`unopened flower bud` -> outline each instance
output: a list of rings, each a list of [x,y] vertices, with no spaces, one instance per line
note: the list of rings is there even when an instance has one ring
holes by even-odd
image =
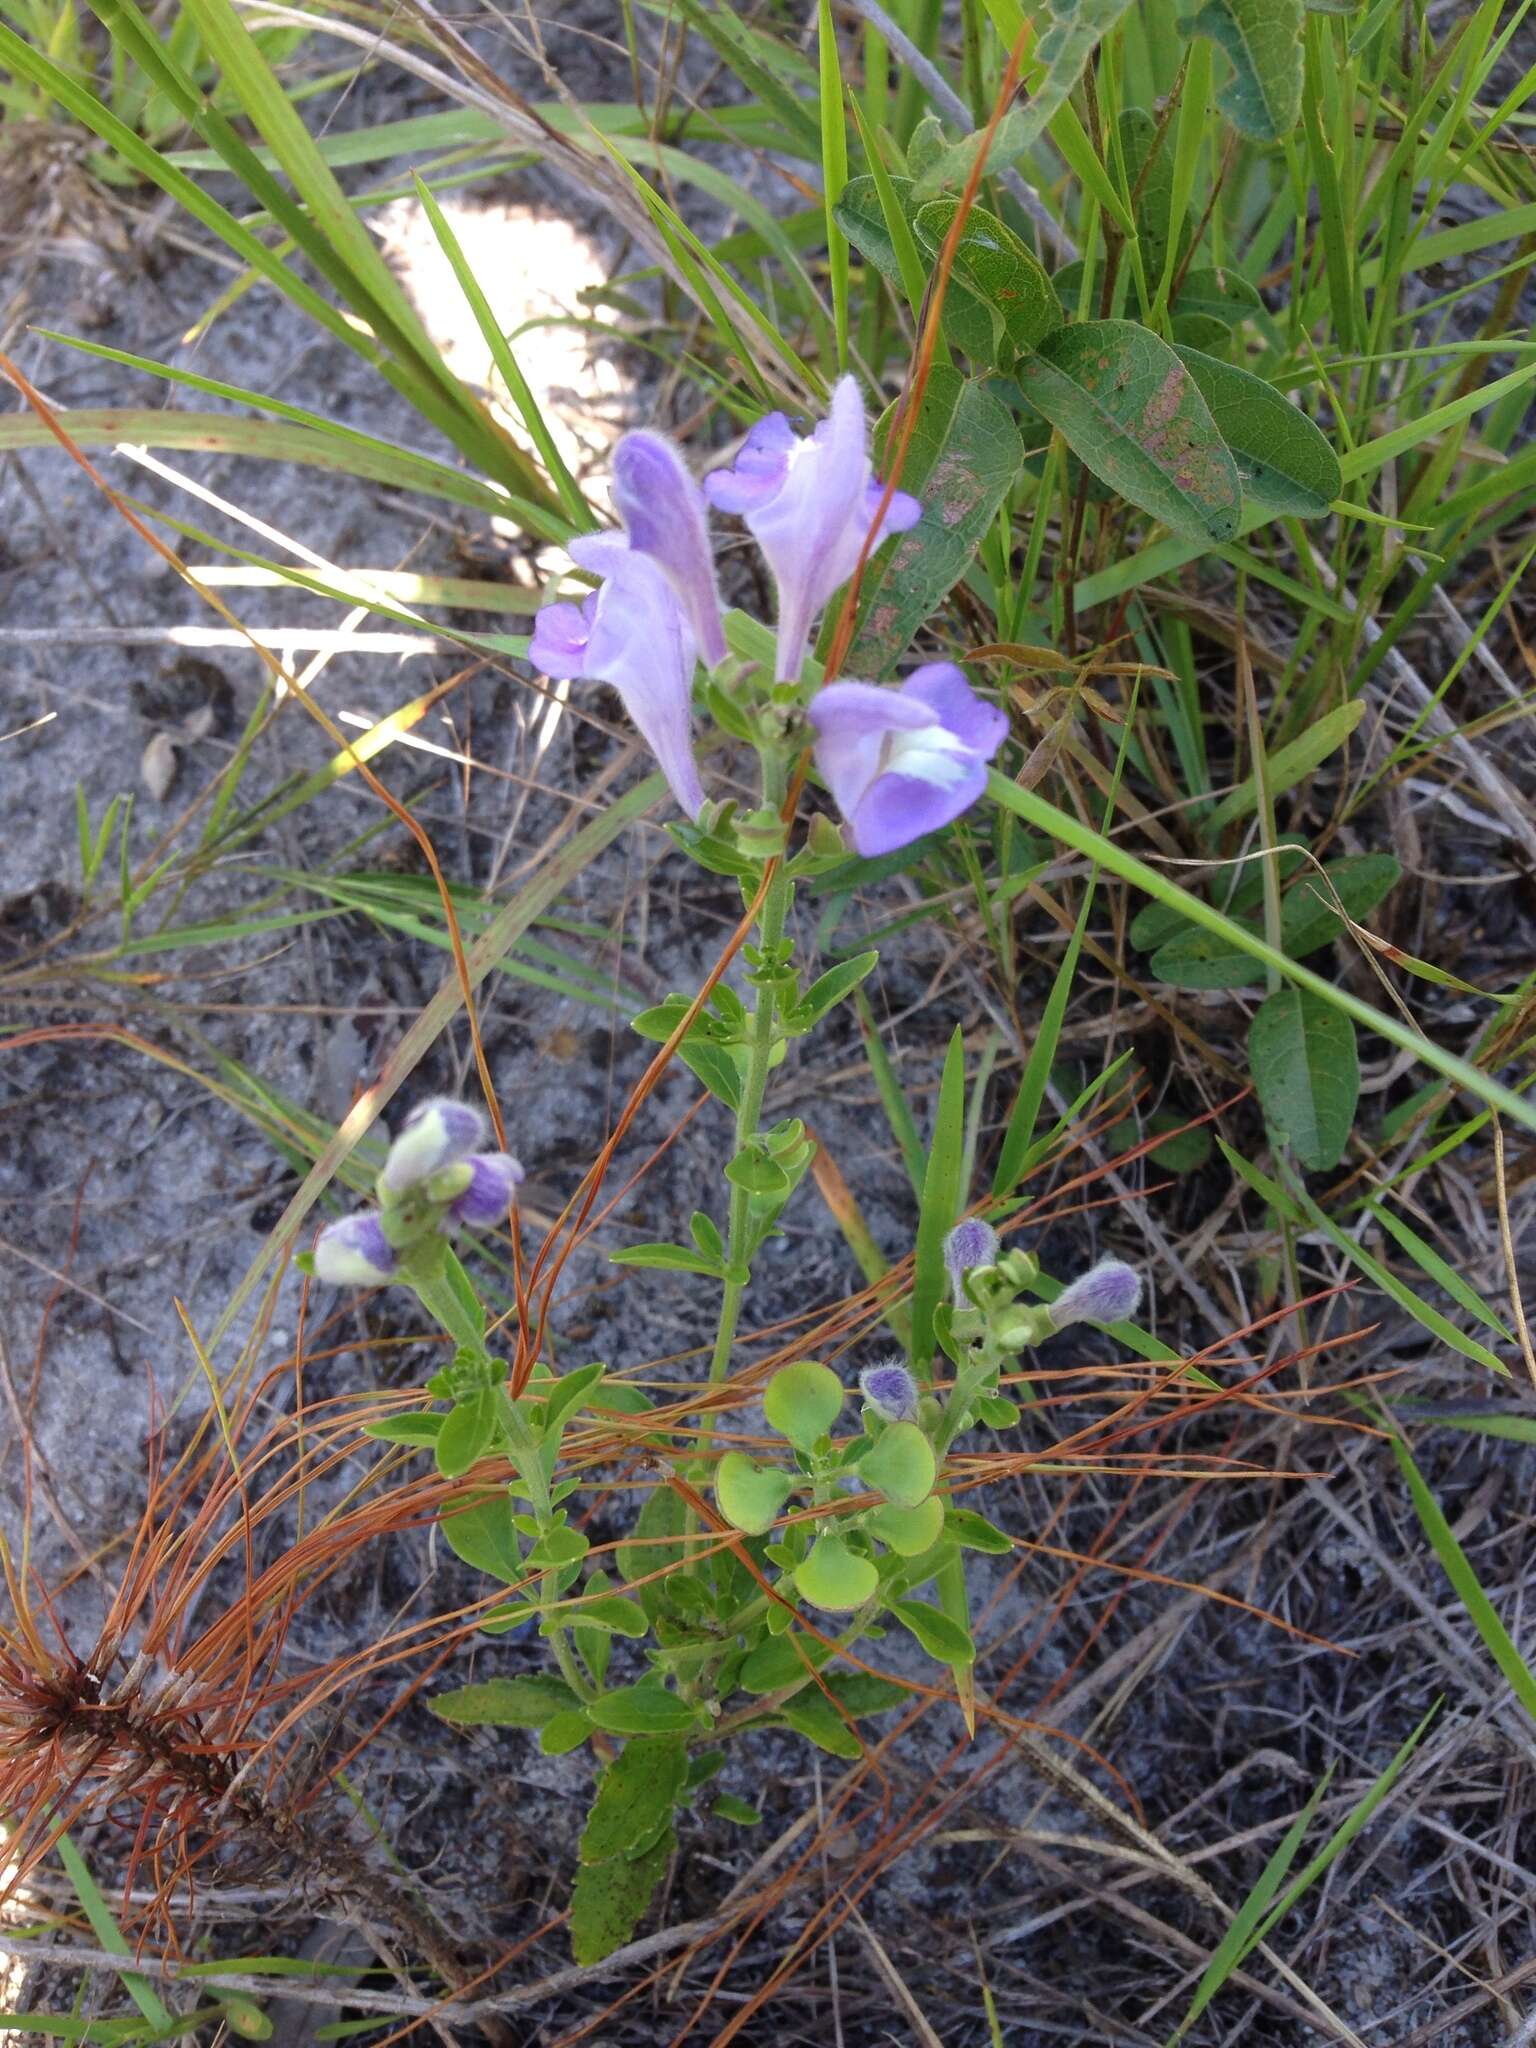
[[[1039,1345],[1055,1328],[1049,1311],[1042,1305],[1014,1304],[992,1319],[991,1332],[993,1339],[1002,1349],[1017,1352]]]
[[[919,1390],[915,1380],[904,1364],[894,1359],[864,1370],[860,1375],[860,1389],[871,1408],[887,1423],[913,1422],[918,1414]]]
[[[419,1191],[430,1203],[451,1204],[470,1187],[473,1179],[473,1169],[470,1159],[456,1161],[440,1169],[424,1182],[418,1184]]]
[[[448,1098],[435,1098],[415,1109],[405,1121],[392,1145],[379,1180],[380,1192],[394,1197],[475,1151],[483,1141],[487,1126],[481,1111]]]
[[[970,1269],[995,1264],[999,1250],[998,1235],[991,1225],[978,1218],[967,1218],[956,1225],[945,1239],[944,1256],[957,1304],[965,1300],[964,1277]]]
[[[320,1232],[313,1251],[315,1277],[336,1286],[378,1286],[392,1280],[399,1258],[385,1235],[376,1213],[366,1210],[331,1223]]]
[[[1089,1321],[1104,1324],[1126,1320],[1136,1312],[1142,1293],[1142,1279],[1137,1270],[1119,1259],[1105,1259],[1068,1285],[1049,1307],[1051,1325],[1057,1331],[1074,1322]]]
[[[471,1177],[466,1187],[450,1204],[450,1213],[457,1222],[478,1228],[494,1227],[504,1221],[515,1197],[515,1190],[525,1177],[523,1166],[514,1158],[504,1153],[475,1154],[463,1163],[470,1171]]]

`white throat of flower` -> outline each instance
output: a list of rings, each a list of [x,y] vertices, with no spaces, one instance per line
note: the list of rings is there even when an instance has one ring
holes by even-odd
[[[882,746],[879,773],[895,773],[920,780],[940,789],[952,788],[961,781],[971,765],[972,752],[959,737],[936,721],[930,725],[914,730],[898,730],[887,733]]]

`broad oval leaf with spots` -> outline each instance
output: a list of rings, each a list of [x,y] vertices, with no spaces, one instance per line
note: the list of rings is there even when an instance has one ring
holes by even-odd
[[[1030,350],[1062,323],[1061,309],[1049,276],[1033,254],[1005,223],[983,208],[973,207],[967,216],[954,252],[953,273],[999,317],[1009,340],[1017,349]],[[939,256],[960,206],[956,200],[938,200],[920,208],[913,219],[917,237],[931,256]]]
[[[1183,537],[1205,542],[1226,542],[1237,529],[1242,495],[1236,466],[1194,381],[1171,348],[1147,328],[1124,319],[1075,323],[1050,335],[1017,366],[1018,384],[1031,404],[1057,428],[1088,469],[1130,501]]]
[[[1022,446],[1008,409],[993,393],[946,365],[931,371],[900,479],[900,487],[921,499],[921,520],[865,575],[856,634],[844,669],[847,674],[876,681],[891,672],[916,632],[966,570],[1022,464]],[[876,471],[885,476],[897,408],[890,408],[875,431]]]
[[[1343,489],[1339,458],[1317,426],[1265,380],[1197,349],[1175,343],[1175,351],[1199,389],[1226,444],[1235,456],[1244,493],[1278,513],[1308,518],[1323,517]]]
[[[834,218],[846,237],[893,288],[901,290],[901,265],[873,176],[863,175],[847,181],[834,207]],[[978,363],[991,364],[996,360],[997,323],[991,311],[965,287],[962,277],[952,277],[945,295],[942,318],[946,339]],[[890,178],[889,189],[905,221],[912,227],[917,210],[912,201],[912,179]],[[921,243],[914,230],[913,241],[921,251]]]

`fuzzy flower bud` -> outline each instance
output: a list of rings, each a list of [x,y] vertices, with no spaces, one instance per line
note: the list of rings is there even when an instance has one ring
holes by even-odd
[[[525,1177],[523,1166],[514,1158],[504,1153],[475,1154],[465,1162],[471,1176],[467,1185],[450,1204],[450,1213],[456,1222],[479,1228],[494,1227],[503,1222],[514,1199],[516,1189]]]
[[[944,1256],[957,1304],[965,1300],[963,1281],[965,1274],[973,1268],[995,1264],[999,1251],[999,1238],[992,1226],[978,1218],[968,1218],[956,1225],[945,1240]]]
[[[918,1413],[919,1389],[913,1376],[899,1360],[893,1359],[861,1371],[859,1383],[866,1402],[886,1423],[914,1422]]]
[[[1105,1259],[1068,1285],[1048,1308],[1052,1329],[1059,1330],[1072,1323],[1086,1321],[1104,1324],[1126,1320],[1136,1312],[1142,1293],[1142,1279],[1136,1269],[1117,1259]]]
[[[366,1210],[331,1223],[320,1232],[313,1249],[315,1277],[336,1286],[375,1286],[386,1284],[393,1276],[398,1263],[398,1254],[388,1242],[376,1213]]]
[[[485,1137],[487,1121],[479,1110],[447,1098],[435,1098],[421,1105],[408,1116],[392,1144],[378,1186],[388,1196],[399,1195],[449,1165],[472,1154]]]

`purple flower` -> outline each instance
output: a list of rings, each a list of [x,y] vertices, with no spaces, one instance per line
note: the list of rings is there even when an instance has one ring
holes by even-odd
[[[777,680],[798,681],[816,616],[835,592],[852,575],[879,511],[883,488],[872,476],[863,403],[854,377],[846,376],[836,384],[828,414],[809,437],[796,436],[782,412],[766,416],[750,431],[732,470],[717,470],[704,479],[704,494],[717,509],[742,515],[773,572],[778,590]],[[923,509],[915,497],[896,491],[870,546],[916,525]]]
[[[327,1225],[317,1236],[313,1255],[315,1277],[336,1286],[373,1286],[386,1284],[393,1276],[399,1257],[386,1238],[377,1214],[366,1210]]]
[[[514,1199],[516,1189],[525,1177],[523,1166],[514,1158],[504,1153],[475,1154],[465,1162],[472,1174],[468,1185],[450,1204],[450,1213],[457,1222],[476,1227],[493,1227],[503,1222]]]
[[[915,1421],[918,1413],[919,1390],[915,1380],[904,1364],[894,1359],[861,1371],[859,1383],[861,1391],[870,1407],[888,1423]]]
[[[481,1111],[448,1098],[434,1098],[410,1113],[392,1144],[380,1178],[380,1188],[390,1197],[399,1195],[449,1165],[468,1157],[484,1139],[487,1121]]]
[[[999,1250],[999,1238],[992,1226],[979,1218],[968,1218],[956,1225],[945,1240],[944,1256],[957,1303],[964,1300],[963,1278],[972,1268],[994,1264]]]
[[[696,657],[695,635],[662,568],[649,555],[632,549],[622,535],[614,532],[581,536],[570,543],[572,560],[604,579],[601,588],[578,605],[561,601],[539,612],[529,647],[529,661],[554,678],[580,677],[609,683],[617,689],[629,716],[656,757],[678,803],[690,818],[696,818],[705,800],[692,754],[690,730],[692,680]]]
[[[625,527],[631,549],[652,558],[662,570],[687,617],[707,668],[717,667],[727,656],[703,494],[676,447],[662,436],[643,430],[624,435],[613,452],[613,499]]]
[[[1104,1324],[1126,1320],[1136,1312],[1142,1294],[1142,1279],[1137,1269],[1119,1260],[1105,1259],[1068,1285],[1048,1308],[1053,1329],[1059,1330],[1074,1322],[1087,1321]]]
[[[896,689],[858,681],[838,681],[825,687],[810,701],[809,718],[818,735],[814,750],[817,767],[847,821],[856,852],[867,857],[888,853],[954,820],[985,791],[987,765],[1008,733],[1007,715],[975,696],[959,667],[947,662],[922,665]]]

